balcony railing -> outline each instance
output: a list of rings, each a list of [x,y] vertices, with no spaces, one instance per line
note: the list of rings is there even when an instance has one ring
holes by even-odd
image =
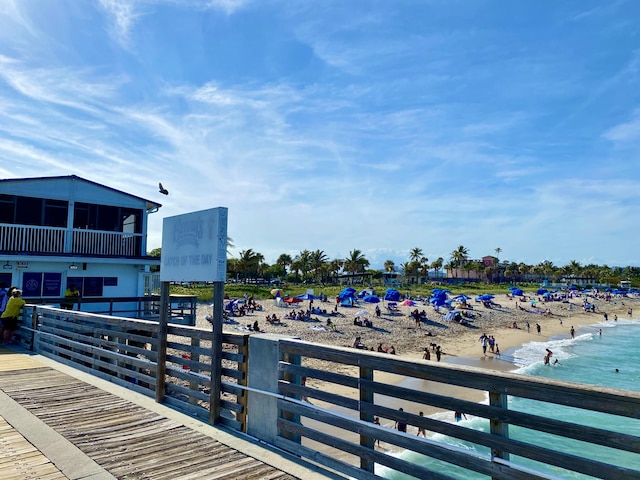
[[[98,231],[79,229],[69,230],[64,228],[0,224],[0,252],[11,253],[50,254],[67,254],[128,257],[142,255],[141,249],[143,234]]]

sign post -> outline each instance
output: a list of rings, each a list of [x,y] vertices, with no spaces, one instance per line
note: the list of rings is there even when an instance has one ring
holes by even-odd
[[[214,281],[214,306],[212,323],[213,335],[211,359],[210,423],[215,424],[220,423],[220,402],[222,367],[222,337],[224,282],[226,278],[226,258],[228,209],[223,206],[211,209],[165,218],[163,222],[163,229],[160,280],[166,282]],[[166,294],[166,304],[168,304],[168,287]]]

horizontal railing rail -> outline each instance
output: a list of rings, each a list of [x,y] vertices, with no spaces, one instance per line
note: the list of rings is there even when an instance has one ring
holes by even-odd
[[[36,254],[64,254],[91,255],[113,257],[138,257],[143,255],[142,246],[144,235],[140,233],[112,232],[81,229],[69,229],[61,227],[53,227],[7,224],[0,224],[0,252]]]
[[[158,385],[157,377],[158,371],[166,371],[164,386],[164,401],[194,416],[208,420],[210,413],[211,364],[213,332],[201,329],[169,323],[165,369],[159,369],[159,323],[152,321],[66,310],[48,306],[29,305],[24,309],[18,333],[24,346],[60,362],[121,385],[148,396],[155,396]],[[246,394],[248,334],[223,334],[223,374],[220,423],[240,431],[246,431]]]
[[[413,452],[497,479],[530,478],[549,478],[549,474],[521,462],[520,458],[599,478],[640,479],[640,471],[626,466],[590,458],[582,454],[580,448],[570,453],[554,448],[552,444],[539,445],[528,442],[509,430],[510,425],[533,431],[640,455],[640,393],[618,390],[467,367],[404,359],[389,355],[338,347],[332,347],[294,340],[279,340],[279,350],[281,356],[279,390],[286,397],[277,401],[280,410],[278,446],[298,455],[313,459],[355,478],[380,478],[373,473],[376,464],[419,478],[452,478],[433,468],[418,465],[374,448],[375,441],[384,441],[395,448]],[[600,414],[625,418],[628,428],[625,432],[580,424],[513,409],[510,405],[514,397],[544,404],[562,405]],[[419,415],[390,407],[401,402],[419,409],[438,411],[459,411],[487,422],[487,432],[432,417]],[[477,446],[477,452],[375,425],[373,421],[375,417],[405,424]],[[473,390],[489,397],[489,405],[467,400],[464,395],[442,395],[425,391],[423,387],[411,387],[421,381]],[[388,375],[396,375],[404,380],[398,385],[390,383]],[[377,375],[385,375],[385,381],[376,381]],[[326,428],[314,428],[318,421]],[[315,361],[315,368],[304,364]],[[300,401],[308,398],[313,404]]]

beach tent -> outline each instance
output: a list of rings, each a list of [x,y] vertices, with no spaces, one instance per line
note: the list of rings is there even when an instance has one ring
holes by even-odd
[[[543,288],[541,288],[537,290],[537,294],[540,295],[547,293],[548,293],[548,290]]]
[[[363,300],[364,302],[369,303],[379,303],[380,301],[379,297],[372,295],[368,295],[363,298]]]
[[[353,307],[355,303],[355,299],[353,295],[349,296],[340,297],[340,305],[344,307]]]
[[[460,312],[453,310],[447,313],[443,318],[446,321],[456,321],[462,318]]]
[[[522,296],[524,295],[523,291],[519,288],[515,288],[515,287],[511,289],[511,294],[514,296]]]
[[[399,291],[398,291],[394,289],[387,289],[385,295],[384,300],[396,302],[400,300],[401,295],[400,295]]]
[[[305,293],[297,296],[293,298],[296,298],[302,300],[312,300],[316,298],[315,296],[309,293]]]
[[[458,302],[466,303],[466,300],[470,300],[472,298],[466,295],[462,294],[452,298],[451,301]]]

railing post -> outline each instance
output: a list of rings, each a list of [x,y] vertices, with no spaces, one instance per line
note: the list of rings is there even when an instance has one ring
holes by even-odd
[[[242,345],[238,346],[238,353],[243,356],[243,361],[238,363],[237,368],[243,374],[242,378],[238,380],[238,384],[244,386],[248,386],[248,357],[249,353],[248,342],[248,336],[245,336]],[[242,411],[236,415],[236,419],[242,424],[241,431],[246,434],[247,429],[247,419],[248,397],[247,392],[243,390],[241,394],[237,397],[237,401],[242,407]]]
[[[35,342],[38,337],[36,334],[36,330],[38,326],[38,310],[36,306],[33,306],[32,309],[31,319],[32,323],[31,328],[31,334],[30,351],[37,351],[35,348]]]
[[[359,385],[359,393],[360,407],[363,403],[374,404],[374,395],[371,391],[363,389],[361,385]],[[374,373],[373,369],[360,366],[359,371],[359,376],[360,380],[364,380],[373,381]],[[361,434],[360,437],[360,445],[361,445],[374,450],[375,438],[369,435]],[[375,462],[361,457],[360,464],[360,468],[369,472],[374,472]],[[371,413],[364,413],[361,408],[360,413],[360,420],[361,420],[373,423],[374,418]]]
[[[161,282],[160,314],[158,332],[158,347],[156,373],[156,386],[155,397],[157,403],[163,403],[165,393],[166,371],[166,357],[167,343],[168,321],[169,282]]]
[[[221,391],[222,363],[222,355],[223,335],[222,331],[223,319],[223,310],[224,282],[216,281],[214,284],[214,293],[213,298],[214,302],[212,327],[213,331],[212,340],[211,365],[210,404],[210,416],[209,420],[211,424],[216,424],[220,423],[221,403],[220,395]]]
[[[500,408],[506,410],[508,409],[508,395],[497,392],[491,391],[489,393],[489,401],[491,406]],[[490,434],[498,436],[508,438],[508,424],[502,421],[496,420],[492,418],[490,421]],[[509,459],[509,453],[505,452],[502,450],[494,449],[491,453],[493,459],[495,457],[507,460]]]

